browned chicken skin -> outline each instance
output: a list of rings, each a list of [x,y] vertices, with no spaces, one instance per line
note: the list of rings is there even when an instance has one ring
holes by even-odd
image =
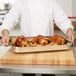
[[[29,37],[28,39],[23,36],[20,36],[16,38],[12,38],[11,37],[10,42],[12,42],[12,44],[18,47],[31,47],[42,46],[46,46],[59,45],[64,45],[65,44],[65,40],[64,37],[63,37],[59,35],[51,36],[52,37],[47,37],[40,35],[39,35],[35,37]]]

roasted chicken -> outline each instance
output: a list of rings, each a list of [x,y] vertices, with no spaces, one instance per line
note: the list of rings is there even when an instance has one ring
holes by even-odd
[[[21,47],[33,47],[42,46],[46,46],[59,45],[64,45],[66,41],[67,40],[63,39],[65,38],[59,35],[52,36],[46,37],[41,35],[37,35],[39,36],[26,38],[24,36],[20,36],[15,38],[11,38],[10,41],[12,45],[12,46]]]

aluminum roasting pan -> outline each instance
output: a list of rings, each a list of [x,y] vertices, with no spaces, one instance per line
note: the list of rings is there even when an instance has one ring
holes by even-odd
[[[65,51],[70,49],[72,44],[73,43],[71,43],[67,41],[68,42],[64,45],[58,45],[46,46],[33,47],[12,47],[12,51],[16,53],[29,53],[36,52],[40,52],[53,51],[58,51],[65,50]]]

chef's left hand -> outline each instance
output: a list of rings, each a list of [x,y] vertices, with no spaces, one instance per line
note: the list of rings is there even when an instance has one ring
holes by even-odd
[[[73,43],[75,39],[72,28],[68,28],[67,32],[68,40],[72,43]]]

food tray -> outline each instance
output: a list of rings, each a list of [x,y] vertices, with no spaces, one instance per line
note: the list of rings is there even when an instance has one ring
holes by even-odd
[[[70,49],[72,44],[70,43],[68,43],[64,45],[58,45],[46,46],[33,47],[12,47],[12,51],[16,53],[23,53],[36,52],[41,52],[52,51],[56,51],[65,50],[69,50]]]

